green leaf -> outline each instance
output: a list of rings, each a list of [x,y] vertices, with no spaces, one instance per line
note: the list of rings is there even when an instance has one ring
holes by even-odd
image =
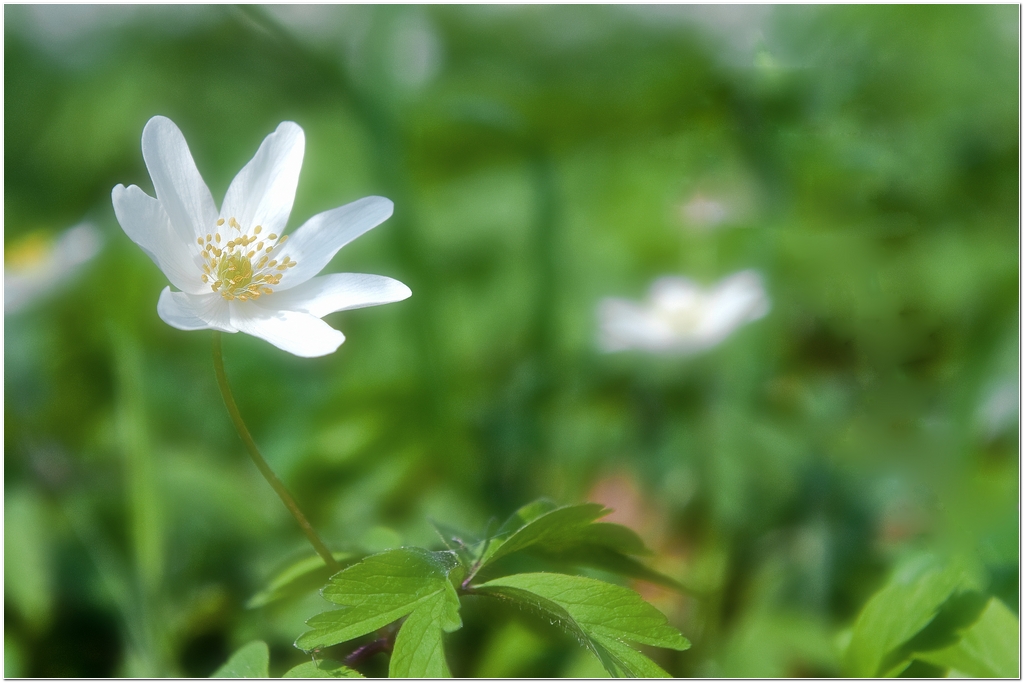
[[[972,677],[985,678],[1015,678],[1019,676],[1019,620],[999,599],[991,598],[977,621],[965,632],[957,644],[939,650],[917,654],[916,658]]]
[[[331,659],[324,660],[305,662],[294,667],[283,674],[282,678],[365,678],[357,671]]]
[[[652,551],[647,548],[643,540],[631,529],[622,525],[603,522],[597,522],[584,527],[577,539],[578,544],[604,547],[626,555],[653,555]]]
[[[250,609],[258,608],[282,599],[308,593],[324,585],[333,572],[317,554],[295,562],[277,574],[271,581],[266,588],[255,595],[247,602],[246,607]],[[351,565],[358,557],[350,553],[332,553],[335,559],[345,566]]]
[[[538,553],[542,557],[555,562],[562,562],[575,567],[591,567],[622,576],[644,580],[668,588],[679,591],[687,591],[686,587],[674,579],[650,568],[633,558],[605,547],[590,545],[570,546],[557,551],[545,549]]]
[[[452,585],[448,582],[446,590],[436,594],[427,602],[416,608],[403,623],[397,635],[389,666],[389,678],[438,678],[451,676],[443,650],[442,633],[457,630],[462,624],[459,614],[459,599]]]
[[[645,656],[629,647],[626,643],[639,643],[685,651],[690,645],[689,641],[667,623],[666,617],[631,590],[586,577],[544,573],[512,575],[493,580],[475,587],[476,592],[510,600],[540,613],[575,636],[598,657],[612,676],[663,676],[667,674]]]
[[[252,641],[239,649],[226,662],[209,677],[214,678],[269,678],[269,653],[268,646],[262,641]]]
[[[35,491],[27,488],[18,488],[6,495],[4,503],[5,525],[4,544],[5,596],[15,607],[23,619],[34,629],[42,629],[49,620],[53,605],[51,564],[49,559],[50,529],[43,500]]]
[[[594,521],[610,512],[602,505],[593,503],[550,509],[548,501],[539,501],[521,509],[500,529],[498,535],[490,540],[481,558],[481,567],[488,565],[507,555],[534,545],[573,542],[583,534],[583,529]],[[523,524],[516,528],[515,524],[521,520]]]
[[[493,536],[498,537],[507,537],[524,526],[535,520],[539,517],[558,508],[558,505],[548,499],[539,499],[521,507],[506,520]]]
[[[960,587],[964,586],[969,578],[966,568],[957,562],[943,563],[933,556],[926,555],[916,557],[898,569],[890,581],[867,602],[854,624],[850,640],[845,653],[845,664],[849,676],[872,677],[887,673],[896,674],[900,666],[909,660],[893,661],[887,657],[929,624],[949,597]]]
[[[340,605],[344,608],[318,614],[306,622],[313,630],[301,635],[294,645],[306,651],[331,646],[370,633],[407,615],[439,594],[452,590],[451,581],[459,578],[456,569],[460,567],[455,554],[449,551],[432,552],[417,548],[401,548],[371,556],[333,576],[322,591],[323,598]]]
[[[622,525],[593,521],[612,512],[598,504],[590,503],[572,506],[558,507],[546,500],[539,500],[520,509],[502,525],[497,534],[484,545],[480,562],[482,568],[512,553],[528,549],[540,556],[558,562],[564,562],[574,567],[591,567],[621,575],[645,580],[676,590],[683,590],[683,586],[675,580],[647,567],[630,556],[653,554],[634,531]]]
[[[670,678],[671,676],[654,662],[638,651],[618,640],[594,635],[592,639],[598,649],[600,660],[610,674],[616,677],[647,678]]]

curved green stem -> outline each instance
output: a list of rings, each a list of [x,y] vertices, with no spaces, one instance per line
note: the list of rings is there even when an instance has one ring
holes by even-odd
[[[237,407],[224,370],[222,353],[221,336],[220,331],[213,331],[213,359],[216,376],[227,410],[239,435],[256,467],[271,486],[291,513],[318,554],[333,571],[339,571],[343,568],[337,561],[314,529],[282,482],[277,477],[259,451]]]

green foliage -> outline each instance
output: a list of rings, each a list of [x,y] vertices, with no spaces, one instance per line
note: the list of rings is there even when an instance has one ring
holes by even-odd
[[[915,658],[964,675],[979,678],[1015,678],[1020,676],[1020,632],[1019,619],[999,599],[991,598],[977,621],[965,632],[956,644],[939,650],[918,653]]]
[[[845,656],[846,669],[850,674],[863,676],[926,675],[929,666],[955,670],[973,677],[1015,676],[1019,666],[1017,648],[1019,621],[998,599],[987,597],[976,589],[978,582],[975,572],[961,560],[943,560],[931,555],[921,555],[908,560],[894,574],[890,581],[869,600],[855,622]]]
[[[399,630],[394,645],[389,668],[390,677],[410,678],[425,677],[450,677],[450,673],[443,650],[442,633],[454,631],[463,625],[458,613],[460,606],[459,600],[451,584],[446,584],[445,590],[438,593],[412,611]]]
[[[609,672],[617,676],[643,677],[668,675],[648,659],[625,644],[631,642],[682,650],[689,648],[690,642],[667,623],[665,617],[633,591],[589,578],[556,574],[536,573],[515,575],[489,581],[474,588],[481,593],[507,599],[537,611],[574,635],[599,658]]]
[[[302,663],[292,668],[283,674],[282,678],[363,678],[360,673],[336,661],[328,659],[324,659]]]
[[[310,592],[322,586],[332,573],[320,556],[315,555],[295,562],[281,571],[270,581],[266,587],[251,598],[246,606],[251,609],[259,608],[282,599]],[[334,552],[333,556],[344,567],[358,560],[357,556],[347,553]]]
[[[216,670],[210,677],[215,678],[269,678],[269,650],[267,644],[262,641],[254,641],[245,645],[232,654],[226,663]]]
[[[51,568],[48,559],[48,525],[46,521],[46,510],[43,500],[29,488],[9,492],[4,501],[5,532],[4,539],[4,587],[5,597],[13,602],[22,618],[37,629],[44,625],[50,617],[52,596],[50,586],[52,581]]]
[[[937,614],[940,607],[966,579],[965,569],[959,565],[944,565],[934,556],[919,556],[908,562],[895,573],[889,583],[871,598],[858,616],[845,654],[846,666],[851,676],[879,676],[903,662],[888,662],[886,658],[925,627]]]
[[[681,588],[678,582],[643,565],[631,556],[646,556],[652,553],[635,532],[623,525],[595,522],[612,511],[604,506],[592,503],[560,507],[547,500],[540,500],[518,509],[498,530],[495,535],[478,543],[476,547],[479,553],[475,566],[478,572],[501,559],[516,552],[528,551],[543,557],[581,567],[593,567],[631,578],[639,578],[676,589]]]
[[[492,536],[479,542],[477,554],[463,556],[454,551],[433,552],[418,548],[403,548],[372,555],[332,576],[321,592],[324,598],[343,607],[318,614],[306,622],[313,629],[299,637],[295,646],[311,652],[362,636],[404,618],[395,638],[389,666],[390,677],[449,677],[451,673],[444,654],[443,635],[462,628],[459,593],[492,596],[513,601],[562,626],[590,650],[612,675],[636,677],[669,676],[661,668],[627,643],[650,645],[684,650],[690,643],[666,621],[666,617],[629,589],[585,577],[543,573],[516,574],[477,584],[472,583],[476,571],[512,553],[546,547],[603,547],[614,553],[646,553],[646,549],[635,533],[620,525],[593,522],[611,511],[594,504],[559,507],[545,500],[519,508]]]
[[[451,576],[460,566],[453,552],[432,552],[416,548],[402,548],[367,557],[359,563],[333,576],[322,591],[323,598],[343,607],[314,616],[306,623],[314,629],[297,638],[295,646],[307,651],[330,646],[370,633],[407,615],[419,608],[429,605],[432,613],[440,598],[445,626],[449,631],[461,624],[457,615],[458,604],[450,578],[462,578],[458,572]],[[454,612],[447,608],[449,599],[454,599]]]

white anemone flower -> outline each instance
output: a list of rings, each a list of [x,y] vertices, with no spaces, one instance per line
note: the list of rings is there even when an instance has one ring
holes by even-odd
[[[646,301],[640,303],[618,298],[604,299],[599,306],[599,344],[604,351],[611,352],[635,349],[652,352],[691,354],[705,350],[719,344],[743,324],[759,319],[768,313],[770,304],[760,277],[755,271],[747,270],[726,277],[710,288],[705,288],[687,278],[671,276],[660,278],[652,284]]]
[[[168,119],[159,115],[149,120],[142,134],[142,153],[154,185],[155,200],[138,187],[118,185],[111,193],[116,216],[125,233],[148,254],[178,291],[163,289],[156,310],[163,321],[180,330],[212,329],[230,333],[245,332],[300,357],[316,357],[334,352],[346,337],[320,319],[329,313],[399,301],[412,295],[407,286],[386,276],[347,273],[316,276],[343,246],[392,216],[393,202],[383,197],[367,197],[312,217],[290,235],[283,234],[293,203],[304,152],[304,133],[296,123],[284,122],[264,140],[252,160],[234,177],[219,211],[193,160],[181,131]]]

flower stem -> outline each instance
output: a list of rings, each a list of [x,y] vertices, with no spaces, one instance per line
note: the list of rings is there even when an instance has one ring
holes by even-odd
[[[259,451],[237,407],[224,370],[221,339],[221,332],[214,330],[213,335],[213,362],[217,379],[226,407],[238,434],[257,468],[277,494],[293,516],[316,551],[333,571],[339,571],[343,568],[337,561],[314,529],[282,482],[274,473]]]

